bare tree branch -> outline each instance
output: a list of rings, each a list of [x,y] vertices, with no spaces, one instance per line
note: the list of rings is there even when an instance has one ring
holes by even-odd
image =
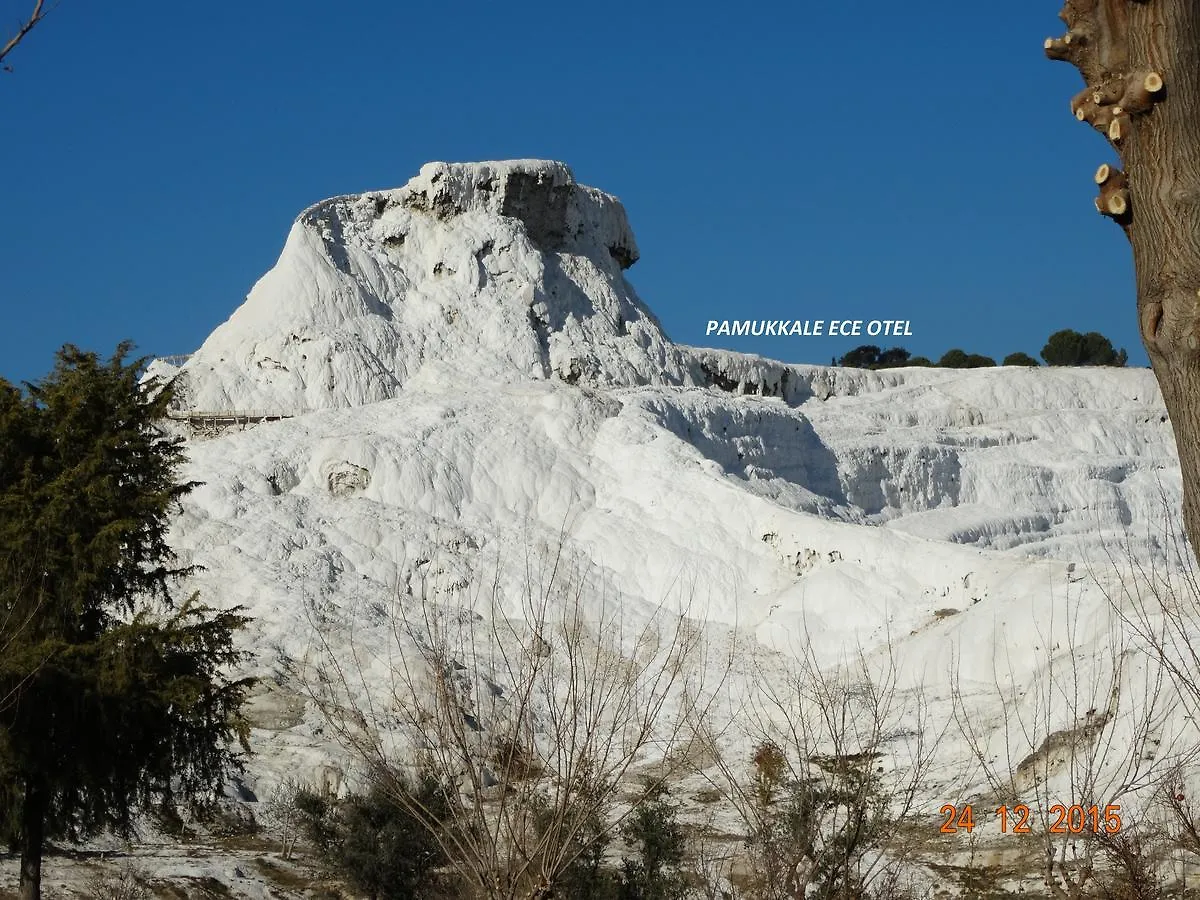
[[[5,58],[50,11],[45,6],[45,0],[36,0],[32,13],[29,17],[20,27],[15,35],[8,40],[0,50],[0,66],[7,71],[11,71],[10,67],[4,64]]]
[[[635,808],[686,766],[689,722],[704,718],[733,659],[708,659],[704,629],[690,619],[691,597],[635,611],[627,609],[586,566],[569,563],[561,540],[548,559],[526,564],[524,583],[512,594],[505,593],[498,570],[491,581],[445,592],[427,582],[415,596],[398,591],[392,609],[391,634],[374,653],[352,640],[348,651],[338,652],[321,629],[315,630],[320,656],[308,688],[336,739],[429,834],[465,887],[490,900],[548,898],[578,859],[607,843]],[[440,788],[438,804],[430,804],[404,787],[411,779],[430,776]]]

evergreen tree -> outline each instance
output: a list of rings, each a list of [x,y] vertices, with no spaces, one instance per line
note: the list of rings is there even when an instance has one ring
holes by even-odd
[[[910,354],[907,350],[901,347],[894,347],[887,350],[881,350],[877,345],[861,345],[848,352],[838,360],[836,364],[846,367],[877,369],[897,367],[908,365]]]
[[[838,360],[838,365],[845,367],[866,368],[874,368],[878,363],[881,351],[877,345],[861,345],[848,352]]]
[[[967,367],[968,357],[965,351],[957,348],[948,351],[940,358],[937,364],[939,367],[962,368]]]
[[[241,767],[233,737],[245,748],[247,727],[239,712],[249,681],[231,681],[221,672],[240,658],[232,637],[247,622],[238,609],[220,612],[199,605],[194,596],[176,607],[171,600],[170,583],[188,570],[174,567],[175,558],[166,541],[170,509],[195,485],[177,480],[183,447],[157,428],[171,398],[171,387],[140,382],[144,361],[125,362],[131,346],[124,342],[107,363],[68,344],[59,352],[53,373],[22,391],[0,379],[0,560],[22,560],[19,571],[10,564],[0,585],[0,622],[15,622],[0,664],[0,752],[0,836],[21,853],[19,900],[39,900],[43,847],[48,839],[79,840],[105,829],[127,834],[139,809],[200,809],[216,797],[228,773]]]
[[[972,353],[967,355],[965,367],[968,368],[991,367],[995,367],[996,363],[994,359],[988,356],[981,354],[976,354]]]
[[[905,348],[899,347],[894,347],[880,353],[875,368],[884,369],[882,368],[902,367],[907,365],[911,354]]]
[[[331,869],[352,887],[372,900],[412,900],[427,895],[435,881],[436,869],[446,861],[435,836],[392,792],[399,790],[407,792],[411,801],[439,812],[449,801],[445,792],[426,776],[411,785],[393,772],[371,784],[365,794],[352,793],[340,799],[306,790],[298,793],[295,799],[304,831]]]
[[[1004,366],[1016,366],[1037,367],[1041,365],[1035,358],[1023,352],[1016,352],[1006,355],[1001,364]]]
[[[1041,352],[1042,357],[1050,366],[1124,366],[1127,361],[1126,350],[1115,350],[1110,340],[1098,332],[1089,332],[1085,334],[1069,329],[1064,329],[1052,334]]]
[[[978,354],[968,354],[963,350],[956,348],[946,352],[937,363],[938,367],[964,368],[992,367],[996,365],[995,360],[984,355]]]
[[[658,785],[649,790],[646,797],[632,812],[621,828],[622,837],[635,848],[636,856],[622,860],[619,900],[683,900],[688,894],[688,883],[680,868],[686,856],[687,842],[683,826],[677,821],[677,806],[670,801],[666,786]]]

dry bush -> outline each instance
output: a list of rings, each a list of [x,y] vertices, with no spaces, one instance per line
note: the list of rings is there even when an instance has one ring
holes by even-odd
[[[987,722],[961,688],[956,663],[951,669],[954,721],[989,789],[976,804],[988,808],[1023,805],[1030,810],[1028,838],[1041,844],[1041,876],[1050,896],[1060,900],[1162,896],[1170,881],[1167,865],[1171,850],[1162,810],[1145,800],[1161,791],[1171,772],[1191,766],[1199,748],[1170,724],[1179,717],[1180,679],[1191,656],[1182,608],[1153,585],[1165,575],[1162,565],[1144,566],[1128,544],[1121,564],[1111,552],[1112,569],[1072,577],[1037,602],[1051,613],[1048,619],[1038,619],[1037,646],[1044,648],[1031,681],[1028,663],[1015,662],[1009,645],[993,647],[993,693],[987,705],[1000,711],[999,724]],[[1121,821],[1119,831],[1109,832],[1107,823],[1096,829],[1087,817],[1082,833],[1053,833],[1051,828],[1062,825],[1056,806],[1096,808],[1098,823],[1110,809]],[[1107,622],[1082,602],[1087,588],[1098,589],[1107,601]],[[1121,565],[1134,575],[1120,577]],[[1108,579],[1119,577],[1115,590]]]
[[[497,578],[486,590],[484,615],[476,614],[479,598],[429,589],[414,597],[398,596],[392,610],[392,638],[386,665],[394,682],[386,700],[372,699],[366,673],[373,661],[360,656],[347,665],[326,642],[313,693],[334,732],[364,768],[386,778],[405,758],[390,735],[398,733],[410,749],[406,777],[430,778],[442,788],[445,803],[425,804],[399,782],[391,793],[434,837],[464,884],[478,896],[502,900],[550,896],[583,860],[608,841],[628,815],[676,772],[690,737],[680,707],[705,705],[729,660],[708,660],[701,632],[688,621],[688,604],[673,612],[664,604],[640,615],[625,609],[603,588],[565,563],[561,546],[535,576],[527,575],[517,618],[503,615],[506,600]]]
[[[267,798],[259,804],[257,820],[262,829],[279,843],[281,855],[285,861],[291,858],[300,835],[301,814],[296,802],[298,794],[302,791],[315,792],[313,788],[305,784],[295,777],[288,777],[273,788]]]
[[[127,861],[120,865],[116,872],[108,871],[96,874],[87,884],[87,897],[91,900],[150,900],[154,896],[149,886],[146,874],[131,862]]]
[[[910,896],[904,876],[910,849],[898,836],[901,824],[911,821],[941,730],[929,720],[928,707],[921,690],[899,691],[890,644],[874,661],[861,651],[846,664],[824,668],[818,663],[811,640],[805,642],[781,683],[766,673],[757,679],[758,695],[750,699],[746,711],[752,748],[748,764],[730,762],[714,751],[718,776],[713,780],[739,815],[746,830],[742,857],[718,872],[719,883],[739,881],[741,895],[758,900],[843,900]]]

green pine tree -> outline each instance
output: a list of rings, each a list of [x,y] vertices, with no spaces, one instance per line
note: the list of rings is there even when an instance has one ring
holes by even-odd
[[[298,791],[294,800],[304,832],[333,872],[370,900],[414,900],[437,892],[438,870],[447,862],[437,836],[413,812],[414,807],[429,809],[433,815],[445,817],[450,800],[443,789],[426,775],[410,780],[395,770],[376,772],[365,793],[351,793],[341,799],[307,790]],[[453,893],[453,876],[441,873],[448,895]]]
[[[1004,357],[1001,365],[1008,366],[1038,367],[1040,364],[1037,360],[1028,354],[1019,351],[1011,353]]]
[[[645,798],[633,810],[621,827],[622,836],[635,848],[636,855],[622,860],[619,900],[684,900],[688,895],[688,882],[681,869],[686,856],[687,842],[684,830],[677,818],[677,804],[671,802],[669,790],[662,784],[649,787]]]
[[[246,750],[247,725],[239,712],[249,681],[228,679],[224,672],[241,658],[232,641],[247,621],[238,610],[216,611],[198,604],[194,596],[175,606],[169,588],[187,569],[179,568],[166,539],[171,509],[195,484],[178,481],[184,449],[157,426],[171,399],[171,387],[140,382],[145,360],[126,361],[131,345],[122,343],[107,362],[67,344],[49,376],[20,390],[0,378],[0,570],[0,742],[0,836],[21,854],[20,900],[40,899],[41,864],[46,840],[80,840],[105,829],[128,834],[138,811],[151,807],[200,809],[217,797],[226,777],[242,765],[234,739]]]
[[[1041,352],[1042,357],[1050,366],[1105,366],[1124,367],[1127,362],[1127,354],[1124,349],[1116,350],[1109,339],[1097,332],[1080,333],[1071,329],[1064,329],[1051,334]]]

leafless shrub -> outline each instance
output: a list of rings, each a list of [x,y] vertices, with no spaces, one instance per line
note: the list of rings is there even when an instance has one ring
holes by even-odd
[[[910,895],[903,876],[909,849],[898,837],[901,824],[911,821],[942,730],[931,723],[921,690],[899,691],[890,644],[876,660],[861,652],[843,666],[820,666],[811,641],[805,641],[781,683],[767,672],[757,680],[759,693],[748,706],[752,752],[747,767],[717,755],[718,783],[746,827],[743,887],[746,896],[763,900],[801,900],[805,898],[892,898]]]
[[[303,790],[314,791],[295,777],[288,777],[274,787],[266,799],[261,802],[258,812],[258,820],[263,829],[279,843],[282,858],[286,860],[291,858],[300,834],[301,814],[296,802],[297,795]]]
[[[717,842],[703,835],[693,842],[690,860],[690,872],[696,895],[704,900],[739,900],[741,895],[733,882],[734,867],[738,854],[722,843]]]
[[[1110,833],[1099,832],[1095,838],[1107,865],[1088,894],[1091,900],[1158,900],[1169,893],[1165,888],[1161,866],[1165,844],[1151,828],[1143,827]]]
[[[87,897],[91,900],[150,900],[153,896],[145,873],[131,862],[127,861],[120,865],[117,871],[108,871],[95,875],[87,884]]]
[[[988,709],[999,709],[999,723],[986,721],[961,685],[956,659],[951,671],[954,722],[989,788],[986,794],[975,798],[984,808],[1005,807],[1008,833],[1021,829],[1042,846],[1042,881],[1055,900],[1076,900],[1102,896],[1137,898],[1162,889],[1161,870],[1165,857],[1159,826],[1142,801],[1158,789],[1169,770],[1196,756],[1197,748],[1169,726],[1177,696],[1172,691],[1172,666],[1165,653],[1145,651],[1156,637],[1153,629],[1130,628],[1130,606],[1117,602],[1101,574],[1093,572],[1052,588],[1032,614],[1039,656],[1033,668],[1009,643],[992,647],[994,692],[988,699]],[[1087,590],[1100,590],[1109,601],[1108,605],[1084,602]],[[1131,549],[1128,560],[1137,565]]]
[[[482,617],[472,610],[479,602],[460,593],[429,591],[395,600],[387,670],[394,679],[387,700],[372,699],[365,674],[373,661],[360,655],[346,664],[326,642],[313,695],[339,739],[368,771],[396,773],[397,747],[388,735],[398,732],[414,750],[410,769],[442,785],[438,804],[423,803],[411,790],[391,792],[434,837],[458,874],[482,898],[548,897],[576,862],[610,838],[631,810],[651,795],[682,765],[679,752],[688,742],[687,717],[675,710],[689,705],[703,708],[728,661],[708,660],[700,630],[688,623],[689,604],[673,612],[664,604],[640,614],[622,607],[605,590],[565,564],[562,548],[527,578],[518,617],[506,616],[498,577],[488,588]]]

